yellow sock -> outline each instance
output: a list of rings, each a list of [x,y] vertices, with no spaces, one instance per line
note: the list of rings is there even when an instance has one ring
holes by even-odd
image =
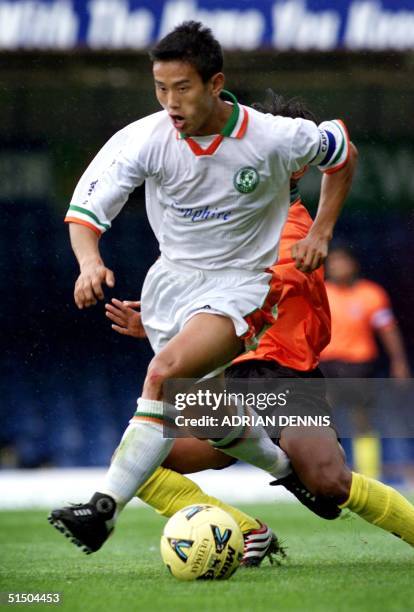
[[[137,493],[138,497],[151,506],[160,514],[164,516],[169,517],[179,510],[189,505],[202,504],[208,504],[218,506],[229,513],[236,521],[239,525],[243,533],[260,527],[259,522],[246,514],[233,507],[222,502],[214,497],[209,496],[202,491],[198,485],[188,478],[174,471],[161,467],[159,467],[145,483],[140,488]]]
[[[360,516],[367,521],[393,534],[414,546],[414,506],[393,488],[375,480],[368,478],[363,475],[352,472],[352,483],[349,497],[347,501],[339,506],[343,508],[347,508]]]
[[[357,472],[374,479],[378,479],[380,477],[381,469],[381,443],[379,437],[373,433],[369,435],[355,437],[352,442],[353,450],[354,464]]]

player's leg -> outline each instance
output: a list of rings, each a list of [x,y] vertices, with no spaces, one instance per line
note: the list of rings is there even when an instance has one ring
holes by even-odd
[[[216,505],[230,514],[238,524],[243,534],[245,544],[242,564],[250,566],[258,566],[267,556],[271,560],[273,554],[281,557],[285,556],[284,550],[275,534],[267,525],[232,506],[223,502],[215,497],[208,495],[194,482],[177,471],[181,471],[188,473],[208,469],[221,469],[233,463],[233,459],[215,450],[205,441],[198,440],[194,438],[180,438],[175,441],[173,448],[162,467],[157,468],[150,478],[141,486],[137,493],[138,497],[164,516],[169,517],[186,506],[203,504]]]
[[[236,335],[233,322],[229,317],[219,315],[201,313],[192,317],[178,334],[172,338],[160,352],[156,354],[149,365],[141,397],[145,400],[155,401],[163,399],[163,385],[167,380],[175,378],[200,378],[221,367],[230,361],[243,350],[243,341]]]
[[[241,342],[235,334],[233,322],[229,318],[207,314],[196,316],[174,337],[161,350],[150,363],[144,385],[143,395],[138,401],[137,410],[124,433],[105,478],[101,491],[95,493],[88,504],[83,504],[77,508],[66,507],[53,510],[48,519],[58,530],[72,538],[73,543],[82,547],[87,554],[99,549],[113,530],[116,518],[125,505],[135,494],[137,490],[151,475],[167,456],[173,444],[173,440],[163,437],[164,405],[162,401],[162,385],[168,378],[198,377],[208,373],[232,358],[240,351]]]
[[[138,400],[137,410],[124,434],[120,445],[106,476],[103,492],[111,496],[116,502],[119,511],[134,496],[136,491],[149,477],[156,468],[162,463],[171,450],[173,441],[163,436],[163,426],[166,406],[163,401],[163,386],[166,381],[176,378],[198,378],[223,365],[240,351],[241,341],[237,338],[232,321],[225,317],[207,314],[200,314],[193,317],[176,336],[171,339],[152,360],[149,366],[144,384],[142,395]]]
[[[194,438],[177,438],[174,443],[168,456],[163,463],[163,467],[170,469],[181,474],[189,474],[210,469],[223,469],[233,464],[236,460],[211,446],[207,441]]]
[[[297,393],[300,392],[300,411],[304,412],[302,403],[307,397],[309,391],[313,391],[310,398],[309,414],[319,411],[319,399],[321,399],[321,414],[325,416],[327,407],[324,398],[324,385],[320,384],[320,375],[319,371],[302,372],[283,366],[275,361],[258,360],[252,359],[233,364],[226,371],[226,378],[231,381],[237,380],[252,381],[262,380],[260,390],[270,392],[276,395],[289,389],[289,404],[296,401],[296,407],[298,400]],[[327,519],[337,518],[340,514],[340,509],[332,499],[311,493],[299,476],[291,469],[287,475],[270,484],[278,484],[282,485],[295,495],[299,501],[311,511],[321,517]],[[280,429],[276,427],[267,431],[275,440],[280,438]],[[306,381],[310,382],[311,387],[302,388]],[[317,378],[316,382],[312,382],[311,378]]]
[[[414,506],[403,496],[397,490],[378,481],[352,471],[352,481],[348,498],[341,504],[340,508],[347,508],[357,514],[365,520],[389,532],[414,546]]]
[[[163,427],[164,407],[162,389],[165,382],[171,378],[201,377],[224,365],[238,354],[243,344],[236,334],[233,321],[227,317],[209,314],[198,314],[189,320],[182,330],[158,353],[149,366],[144,386],[143,395],[138,401],[137,412],[124,433],[120,445],[106,476],[102,490],[94,494],[90,502],[75,510],[64,508],[53,511],[49,520],[59,529],[72,535],[74,544],[84,547],[85,552],[92,552],[99,549],[111,532],[118,514],[135,493],[167,456],[172,446],[172,440],[163,437]],[[264,469],[277,477],[285,475],[289,469],[289,462],[284,453],[274,445],[263,429],[263,437],[243,440],[231,454]]]
[[[360,516],[367,521],[378,526],[404,540],[414,547],[414,506],[392,487],[387,486],[382,483],[351,471],[346,465],[342,451],[336,439],[336,433],[332,430],[321,432],[321,435],[306,435],[306,432],[298,432],[296,428],[284,428],[281,434],[280,445],[286,451],[297,474],[310,491],[316,495],[326,496],[334,500],[340,508],[347,508]]]
[[[236,335],[232,320],[223,316],[207,314],[198,314],[190,319],[184,327],[151,361],[144,384],[142,397],[138,401],[137,411],[125,433],[120,447],[108,472],[105,483],[105,492],[115,499],[119,509],[132,498],[138,488],[165,459],[172,447],[172,441],[163,438],[163,422],[165,407],[163,400],[163,386],[166,381],[176,378],[199,378],[226,364],[241,350],[242,342]],[[284,475],[288,470],[288,461],[283,452],[275,446],[263,429],[263,438],[245,439],[234,448],[228,454],[249,462],[275,475]]]
[[[172,470],[160,466],[144,484],[140,488],[137,492],[137,496],[143,501],[150,505],[158,512],[164,516],[169,517],[179,510],[189,505],[205,504],[216,505],[225,510],[234,517],[240,526],[242,531],[246,532],[252,529],[256,529],[260,526],[259,522],[255,519],[210,495],[204,492],[197,484],[187,477]]]
[[[349,494],[351,483],[351,472],[345,462],[344,455],[338,442],[336,433],[332,428],[286,427],[281,430],[279,445],[288,455],[295,471],[300,479],[313,494],[331,498],[339,505],[345,501]]]

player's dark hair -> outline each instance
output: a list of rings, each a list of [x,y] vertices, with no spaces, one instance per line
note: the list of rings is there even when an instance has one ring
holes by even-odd
[[[263,103],[256,103],[252,104],[252,107],[262,113],[269,113],[273,115],[278,115],[293,118],[301,118],[306,119],[318,124],[317,119],[313,112],[309,110],[305,104],[301,99],[296,97],[287,100],[282,96],[276,93],[270,88],[266,90],[265,99]]]
[[[172,61],[177,60],[186,62],[195,67],[203,82],[207,82],[212,76],[222,71],[223,67],[223,56],[221,46],[214,37],[210,29],[203,26],[200,22],[190,21],[186,21],[178,26],[158,42],[150,51],[150,58],[153,62],[158,61]]]

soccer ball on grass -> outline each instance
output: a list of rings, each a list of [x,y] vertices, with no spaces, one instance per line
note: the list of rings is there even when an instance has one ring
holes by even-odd
[[[227,579],[237,570],[243,555],[244,542],[242,533],[237,523],[228,513],[216,506],[199,504],[186,507],[174,514],[166,524],[161,539],[161,555],[165,564],[173,576],[181,580],[212,579]]]

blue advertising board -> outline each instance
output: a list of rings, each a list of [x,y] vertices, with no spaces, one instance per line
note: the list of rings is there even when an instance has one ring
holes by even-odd
[[[267,48],[302,51],[359,50],[384,51],[414,49],[414,0],[0,0],[0,50],[43,49],[69,50],[74,48],[105,49],[145,49],[182,21],[192,19],[199,20],[211,27],[224,48],[244,50]]]

